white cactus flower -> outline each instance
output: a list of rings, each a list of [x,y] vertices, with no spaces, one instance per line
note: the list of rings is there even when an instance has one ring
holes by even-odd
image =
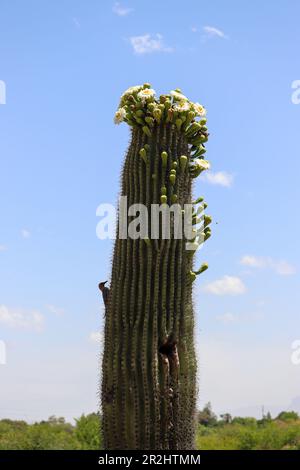
[[[206,160],[202,159],[195,159],[194,161],[189,163],[189,167],[202,171],[209,170],[210,168],[210,162]]]
[[[116,112],[114,118],[114,122],[115,124],[119,124],[124,121],[124,120],[126,117],[126,111],[124,107],[120,107]]]
[[[206,115],[206,110],[202,105],[198,103],[194,103],[193,106],[193,108],[196,113],[196,115],[200,116],[202,117]]]
[[[152,99],[153,99],[155,95],[155,90],[154,90],[150,88],[145,88],[147,89],[143,89],[138,92],[137,96],[144,104],[147,100]]]
[[[180,101],[182,102],[175,103],[174,106],[174,110],[178,112],[184,112],[189,111],[191,107],[189,102],[187,101]]]
[[[184,95],[183,94],[178,92],[174,90],[173,89],[170,93],[170,94],[174,99],[176,101],[188,101],[188,98]]]

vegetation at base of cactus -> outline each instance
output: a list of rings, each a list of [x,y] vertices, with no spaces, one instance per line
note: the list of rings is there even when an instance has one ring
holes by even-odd
[[[150,449],[181,450],[194,448],[194,425],[196,398],[196,362],[194,346],[194,316],[192,298],[192,283],[200,272],[205,272],[204,264],[197,272],[193,271],[194,254],[204,239],[209,237],[211,232],[208,226],[202,227],[202,240],[198,241],[198,229],[194,229],[191,240],[179,239],[174,236],[174,228],[171,224],[171,239],[164,239],[160,233],[158,239],[123,239],[116,237],[112,266],[111,284],[106,309],[101,394],[104,449]],[[202,205],[201,215],[204,209],[203,197],[192,202],[192,181],[210,165],[207,161],[197,157],[206,153],[204,143],[208,136],[204,106],[191,102],[178,88],[158,98],[150,83],[129,88],[123,94],[115,118],[115,123],[126,122],[132,129],[131,140],[122,172],[121,196],[127,196],[128,206],[139,203],[147,206],[150,223],[152,219],[151,205],[179,204],[183,215],[188,211],[183,210],[186,204]],[[206,220],[196,214],[195,221]]]

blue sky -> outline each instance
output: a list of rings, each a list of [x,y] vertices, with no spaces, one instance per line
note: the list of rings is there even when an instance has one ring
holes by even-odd
[[[213,236],[197,257],[209,262],[210,268],[196,285],[195,300],[199,362],[200,404],[210,400],[217,411],[256,413],[263,404],[271,409],[287,408],[299,394],[299,367],[291,363],[291,343],[300,337],[299,302],[299,223],[298,219],[300,152],[299,130],[300,106],[292,102],[292,82],[299,80],[300,6],[296,0],[253,2],[226,1],[152,2],[129,0],[125,2],[67,0],[52,2],[27,1],[14,3],[2,0],[0,21],[0,79],[6,86],[6,104],[0,104],[0,147],[1,169],[0,204],[0,338],[7,347],[7,365],[0,365],[0,416],[20,417],[32,420],[58,414],[71,418],[96,409],[99,354],[95,334],[102,326],[102,309],[96,283],[109,276],[112,242],[96,239],[96,207],[103,202],[115,203],[118,195],[120,169],[129,138],[127,125],[116,127],[112,119],[121,93],[131,85],[150,82],[158,94],[179,87],[192,100],[201,102],[207,108],[210,137],[207,156],[212,165],[212,173],[196,183],[195,194],[205,196],[214,219]]]

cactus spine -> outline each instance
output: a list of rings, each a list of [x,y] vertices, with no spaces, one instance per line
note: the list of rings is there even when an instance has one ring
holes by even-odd
[[[194,416],[196,400],[196,361],[194,347],[194,320],[192,300],[192,284],[196,276],[207,269],[206,263],[197,271],[193,272],[193,251],[186,250],[186,239],[174,239],[172,231],[171,238],[145,239],[116,238],[112,267],[111,286],[106,312],[104,352],[102,367],[102,402],[104,445],[106,449],[194,449]],[[149,84],[128,89],[122,96],[119,108],[115,116],[115,123],[126,121],[132,128],[131,140],[124,164],[122,176],[121,195],[127,197],[129,206],[136,203],[144,204],[148,210],[150,228],[152,204],[192,204],[192,180],[210,166],[203,158],[207,136],[205,110],[201,105],[190,102],[178,89],[157,99]],[[207,226],[211,219],[206,217],[202,232],[207,231]],[[196,229],[194,245],[199,246]],[[203,202],[203,198],[194,201],[195,206]],[[196,122],[197,116],[203,119]]]

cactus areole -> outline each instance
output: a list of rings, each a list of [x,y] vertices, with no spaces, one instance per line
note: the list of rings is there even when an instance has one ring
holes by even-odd
[[[121,238],[117,232],[113,257],[110,292],[106,308],[101,398],[103,419],[102,424],[105,449],[177,450],[194,448],[196,393],[196,361],[194,345],[194,317],[192,299],[192,285],[197,276],[208,268],[206,262],[197,270],[193,269],[194,250],[187,250],[187,239],[164,238],[160,236],[156,240],[149,237],[143,239]],[[209,163],[204,158],[205,146],[208,136],[204,107],[187,99],[178,89],[156,98],[154,90],[147,84],[130,88],[122,95],[119,108],[115,115],[115,123],[126,122],[131,128],[131,140],[124,164],[121,183],[121,196],[127,196],[128,205],[143,204],[151,211],[151,205],[192,204],[196,223],[207,206],[202,197],[192,201],[192,180],[209,167]],[[207,215],[202,228],[203,242],[211,235],[208,223],[212,220]],[[198,247],[197,235],[189,243]]]

